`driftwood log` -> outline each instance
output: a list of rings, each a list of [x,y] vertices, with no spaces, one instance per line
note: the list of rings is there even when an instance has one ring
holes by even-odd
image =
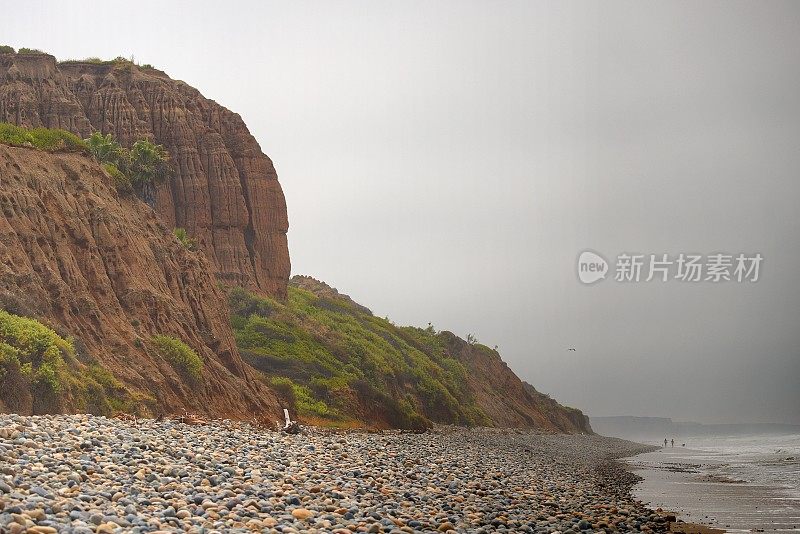
[[[289,414],[288,409],[284,409],[285,424],[282,428],[282,432],[289,434],[296,434],[300,433],[301,429],[299,422],[291,420]]]
[[[178,422],[194,426],[205,425],[209,422],[196,414],[184,410],[183,415],[179,416],[177,419]]]

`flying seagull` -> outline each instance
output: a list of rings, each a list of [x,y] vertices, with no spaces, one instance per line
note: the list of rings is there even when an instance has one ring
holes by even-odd
[[[568,348],[568,351],[576,351],[576,349],[574,348]]]

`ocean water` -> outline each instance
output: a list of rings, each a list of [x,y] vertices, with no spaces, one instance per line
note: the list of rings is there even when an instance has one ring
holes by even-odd
[[[696,460],[702,464],[707,464],[706,469],[737,481],[773,487],[784,490],[800,500],[800,434],[790,435],[726,436],[707,436],[683,439],[691,449],[703,454],[691,455],[685,458]]]
[[[785,435],[707,435],[676,438],[676,445],[632,458],[628,462],[644,480],[634,488],[634,495],[652,506],[676,512],[686,521],[706,524],[731,531],[800,532],[800,434]],[[640,441],[653,443],[653,439]]]

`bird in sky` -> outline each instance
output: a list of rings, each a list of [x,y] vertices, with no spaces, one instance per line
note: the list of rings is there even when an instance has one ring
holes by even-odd
[[[568,351],[576,351],[576,349],[574,348],[568,348]]]

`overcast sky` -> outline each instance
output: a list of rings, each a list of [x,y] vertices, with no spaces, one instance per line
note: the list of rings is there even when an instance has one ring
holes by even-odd
[[[293,272],[321,278],[397,324],[433,325],[495,345],[522,379],[591,415],[650,415],[705,422],[771,421],[800,423],[800,214],[800,2],[617,3],[455,2],[103,2],[1,2],[0,43],[44,49],[60,59],[123,55],[158,67],[242,115],[263,149],[274,161],[288,201]],[[764,260],[757,283],[615,282],[612,276],[588,287],[577,281],[576,257],[589,247],[613,261],[619,253],[762,253]]]

